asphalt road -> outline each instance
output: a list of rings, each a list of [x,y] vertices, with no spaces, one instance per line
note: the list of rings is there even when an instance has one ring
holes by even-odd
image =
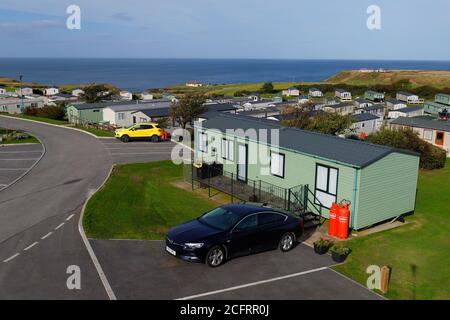
[[[39,144],[13,144],[11,145],[6,145],[0,146],[0,191],[8,186],[25,174],[27,173],[40,158],[44,152],[43,146]]]
[[[218,268],[209,268],[205,264],[184,262],[166,253],[164,241],[102,240],[90,240],[93,248],[118,299],[262,299],[286,300],[291,299],[355,299],[360,300],[381,299],[381,297],[358,284],[346,278],[329,268],[334,263],[329,255],[320,256],[314,253],[313,249],[303,244],[286,253],[275,250],[230,260]]]
[[[104,146],[111,156],[115,164],[137,163],[144,162],[166,160],[170,160],[171,150],[175,144],[172,142],[164,142],[154,143],[147,141],[135,141],[124,143],[117,139],[113,138],[107,138],[105,139],[100,139]]]
[[[81,209],[88,196],[102,184],[113,164],[108,152],[99,140],[86,134],[72,130],[16,119],[0,117],[0,127],[23,130],[31,133],[40,139],[47,151],[43,157],[31,171],[20,180],[11,186],[0,191],[0,299],[108,299],[107,295],[78,231],[78,222]],[[81,290],[68,290],[66,283],[69,276],[66,272],[69,265],[79,266],[81,271]]]

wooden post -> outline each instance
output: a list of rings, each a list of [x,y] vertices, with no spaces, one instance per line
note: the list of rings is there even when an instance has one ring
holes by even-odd
[[[383,266],[381,269],[381,286],[380,291],[384,294],[386,294],[388,290],[390,274],[390,267],[386,266]]]

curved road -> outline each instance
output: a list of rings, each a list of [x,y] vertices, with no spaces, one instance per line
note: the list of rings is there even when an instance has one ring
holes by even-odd
[[[78,230],[78,220],[83,205],[87,199],[103,182],[107,176],[112,165],[112,159],[102,143],[97,139],[81,132],[18,119],[12,119],[0,116],[0,127],[24,130],[38,137],[44,145],[47,151],[39,163],[31,171],[15,184],[0,192],[0,299],[107,299],[108,297],[84,244]],[[66,284],[69,275],[65,272],[70,265],[79,266],[81,271],[81,290],[69,290]]]

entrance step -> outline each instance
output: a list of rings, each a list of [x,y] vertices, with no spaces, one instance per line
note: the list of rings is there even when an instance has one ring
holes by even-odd
[[[320,221],[316,220],[308,220],[310,221],[305,221],[304,225],[304,229],[308,229],[315,228],[318,226],[320,226]]]

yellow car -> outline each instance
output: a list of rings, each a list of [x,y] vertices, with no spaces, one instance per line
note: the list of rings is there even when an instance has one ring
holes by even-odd
[[[150,140],[153,142],[158,142],[162,140],[167,140],[167,133],[163,130],[160,127],[157,123],[137,123],[132,126],[127,128],[121,128],[115,130],[115,137],[119,139],[123,142],[128,142],[132,140]]]

